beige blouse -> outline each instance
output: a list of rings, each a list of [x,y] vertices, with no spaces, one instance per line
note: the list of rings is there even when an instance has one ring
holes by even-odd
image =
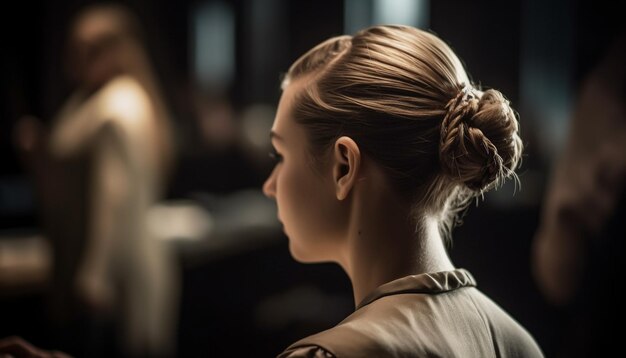
[[[517,322],[500,307],[476,288],[476,282],[469,272],[462,268],[451,271],[423,274],[404,277],[382,285],[361,302],[354,313],[333,328],[303,339],[289,346],[278,358],[312,357],[465,357],[543,357],[542,351],[531,335]]]

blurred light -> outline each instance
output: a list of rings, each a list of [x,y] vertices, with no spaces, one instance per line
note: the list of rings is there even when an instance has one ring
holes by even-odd
[[[567,131],[573,97],[573,75],[574,45],[572,41],[575,27],[573,21],[572,9],[568,4],[567,0],[557,0],[550,2],[546,2],[539,0],[530,0],[523,3],[522,46],[520,65],[520,96],[522,111],[522,121],[527,120],[532,121],[543,153],[549,160],[553,159],[563,147]]]
[[[420,28],[426,28],[429,24],[429,0],[374,0],[373,5],[373,20],[374,24],[399,24],[412,26]]]
[[[345,0],[344,7],[344,33],[349,34],[353,34],[361,29],[368,27],[372,24],[372,0]]]
[[[192,13],[193,35],[193,67],[196,79],[200,88],[222,90],[228,87],[234,79],[235,50],[235,25],[232,7],[224,2],[206,2],[197,6]]]
[[[262,152],[265,157],[267,155],[265,151],[269,149],[271,145],[269,134],[272,126],[276,111],[275,106],[260,104],[256,104],[245,109],[242,116],[242,127],[244,136],[253,147]]]
[[[177,201],[166,202],[156,205],[150,209],[147,215],[148,227],[154,238],[162,240],[176,240],[193,241],[204,240],[208,237],[214,226],[214,221],[212,215],[195,203],[189,200],[175,200]]]
[[[146,108],[150,108],[149,100],[146,96],[144,91],[140,88],[136,82],[127,79],[117,80],[115,84],[115,89],[110,91],[108,95],[102,103],[104,113],[123,116],[127,119],[137,120],[139,118],[144,118],[146,115]]]
[[[33,287],[41,287],[49,278],[52,262],[52,249],[48,239],[39,235],[19,235],[3,234],[0,238],[0,289],[0,296],[10,292],[14,289]]]
[[[348,34],[352,34],[361,29],[372,25],[381,24],[395,24],[412,26],[424,29],[428,28],[429,24],[430,0],[345,0],[344,23],[344,32]]]

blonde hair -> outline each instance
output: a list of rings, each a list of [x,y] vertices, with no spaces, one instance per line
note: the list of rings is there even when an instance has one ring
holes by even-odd
[[[296,79],[305,78],[309,83],[298,95],[293,111],[293,119],[307,129],[313,156],[319,158],[340,135],[352,137],[365,154],[383,167],[399,192],[410,195],[414,199],[415,213],[439,217],[441,231],[447,238],[460,213],[470,200],[502,182],[506,177],[516,177],[514,172],[520,161],[522,147],[516,114],[501,93],[493,89],[482,92],[472,84],[461,62],[448,45],[435,35],[412,27],[382,25],[364,29],[353,36],[339,36],[324,41],[299,58],[290,68],[282,83],[283,89]]]

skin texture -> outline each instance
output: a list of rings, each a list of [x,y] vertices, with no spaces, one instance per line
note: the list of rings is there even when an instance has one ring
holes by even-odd
[[[302,262],[316,262],[332,260],[334,257],[328,253],[338,250],[344,235],[342,225],[346,218],[341,218],[340,203],[335,198],[332,178],[315,170],[305,144],[307,140],[305,131],[290,118],[290,109],[296,90],[295,85],[293,89],[285,92],[278,108],[276,119],[272,128],[272,144],[280,157],[272,173],[264,185],[265,194],[276,199],[278,206],[278,218],[283,223],[285,232],[290,239],[290,250],[295,259]],[[327,173],[330,168],[326,163],[320,172]]]
[[[306,130],[292,119],[291,112],[292,106],[302,88],[307,85],[308,78],[304,77],[293,82],[286,87],[280,100],[272,131],[272,142],[278,155],[276,167],[263,186],[264,193],[277,201],[279,218],[289,239],[291,255],[300,262],[336,262],[344,269],[352,281],[355,303],[359,303],[367,294],[382,284],[407,275],[453,269],[438,231],[436,219],[423,216],[423,220],[416,224],[410,218],[413,206],[409,200],[394,191],[381,167],[363,154],[354,140],[345,136],[337,138],[321,160],[313,161]]]

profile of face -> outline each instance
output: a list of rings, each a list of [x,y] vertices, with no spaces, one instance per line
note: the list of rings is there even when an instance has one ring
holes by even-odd
[[[337,200],[329,164],[323,160],[319,163],[315,162],[309,149],[309,140],[303,126],[297,123],[292,116],[293,103],[297,100],[297,94],[306,82],[300,79],[286,87],[280,99],[271,134],[273,146],[275,150],[276,164],[263,186],[265,195],[276,200],[278,211],[277,215],[289,240],[290,252],[295,259],[301,262],[313,262],[334,261],[341,250],[344,211],[341,206],[346,204]]]
[[[79,85],[89,89],[95,89],[101,86],[117,74],[119,69],[117,49],[119,40],[116,28],[120,26],[112,15],[104,11],[92,11],[79,17],[73,26],[70,41],[68,70],[72,79]]]

